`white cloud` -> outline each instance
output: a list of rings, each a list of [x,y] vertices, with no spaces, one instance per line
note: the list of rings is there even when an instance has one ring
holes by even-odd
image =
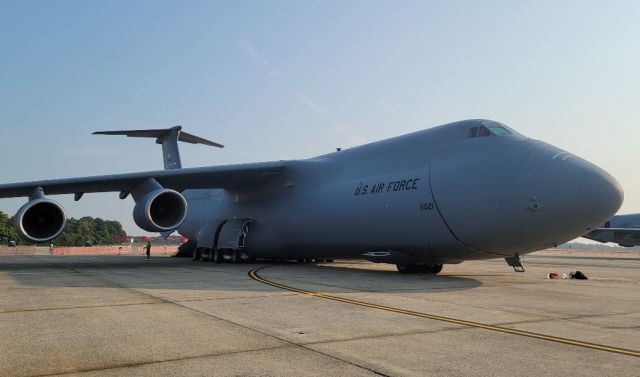
[[[353,144],[358,145],[369,143],[371,140],[355,133],[349,125],[343,124],[336,127],[337,131]]]
[[[322,106],[305,94],[301,92],[294,93],[294,97],[300,102],[308,108],[314,112],[328,115],[329,114],[327,110]]]
[[[351,126],[336,119],[335,118],[328,109],[304,93],[298,92],[293,95],[297,100],[310,110],[315,113],[319,114],[326,119],[328,123],[333,124],[335,129],[339,133],[352,144],[357,145],[368,143],[370,140],[355,133]]]
[[[270,77],[274,78],[278,78],[284,75],[283,72],[276,67],[267,59],[261,54],[257,50],[253,45],[245,39],[241,38],[236,40],[236,43],[241,50],[252,60],[258,65],[264,68],[268,73]]]
[[[283,74],[280,70],[273,68],[269,71],[269,76],[274,77],[272,78],[277,78],[283,76]]]
[[[369,140],[356,134],[349,125],[343,123],[336,119],[327,108],[306,94],[300,91],[296,92],[292,92],[293,97],[300,103],[309,110],[322,116],[329,124],[333,124],[336,131],[351,143],[357,145],[369,142]],[[260,53],[252,43],[243,38],[236,39],[237,46],[257,65],[265,69],[270,77],[276,79],[284,76],[284,73],[276,67],[264,56]],[[382,99],[378,102],[378,106],[384,111],[393,112],[395,108],[388,99]]]

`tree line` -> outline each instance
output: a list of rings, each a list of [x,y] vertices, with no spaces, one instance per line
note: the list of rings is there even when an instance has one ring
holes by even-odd
[[[50,242],[58,246],[83,246],[88,241],[94,245],[108,245],[116,243],[116,238],[126,237],[126,233],[118,221],[104,220],[100,218],[87,217],[83,217],[79,219],[71,218],[67,220],[66,227],[60,235]],[[13,225],[12,219],[6,214],[0,211],[0,239],[5,246],[12,240],[19,244],[27,244],[19,236]]]

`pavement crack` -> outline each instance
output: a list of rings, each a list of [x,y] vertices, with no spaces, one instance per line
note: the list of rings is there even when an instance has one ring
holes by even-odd
[[[139,303],[128,303],[116,304],[94,305],[79,306],[67,307],[56,307],[33,309],[24,309],[14,310],[0,311],[0,315],[5,314],[26,313],[30,312],[51,311],[73,310],[76,309],[86,309],[97,308],[116,307],[133,306],[144,305],[152,305],[163,304],[163,302],[143,302]]]
[[[150,365],[172,362],[194,360],[206,358],[213,358],[223,356],[255,352],[272,350],[291,347],[290,345],[284,345],[282,346],[264,347],[264,348],[241,350],[222,353],[215,353],[178,358],[174,358],[144,362],[134,363],[125,363],[104,367],[80,369],[71,371],[31,375],[31,377],[38,377],[57,376],[91,372],[97,371],[117,369]]]

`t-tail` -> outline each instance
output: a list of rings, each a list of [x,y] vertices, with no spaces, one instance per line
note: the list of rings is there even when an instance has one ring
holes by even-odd
[[[224,146],[215,142],[184,132],[181,126],[177,125],[168,129],[131,130],[111,131],[101,131],[95,132],[92,134],[105,135],[121,135],[129,137],[156,138],[156,143],[162,145],[164,169],[179,169],[182,167],[178,145],[178,141],[194,144],[202,144],[216,147],[223,148]]]

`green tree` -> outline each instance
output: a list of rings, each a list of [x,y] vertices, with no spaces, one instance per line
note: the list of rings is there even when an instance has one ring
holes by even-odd
[[[14,241],[19,241],[19,237],[13,225],[10,217],[6,214],[0,211],[0,242],[5,245],[7,245],[9,241],[13,240]]]
[[[52,243],[62,246],[83,246],[88,241],[95,245],[107,245],[114,244],[116,237],[126,236],[126,232],[123,229],[121,224],[117,221],[104,220],[100,218],[87,217],[83,217],[79,219],[72,218],[68,219],[67,224],[64,230]]]
[[[69,218],[65,228],[61,234],[50,242],[60,246],[83,246],[87,240],[96,245],[108,245],[116,243],[115,238],[126,236],[126,233],[118,221],[104,220],[100,218],[87,217],[83,217],[79,219]],[[0,242],[6,245],[11,240],[22,243],[25,243],[18,235],[13,225],[12,219],[7,215],[0,211]]]

